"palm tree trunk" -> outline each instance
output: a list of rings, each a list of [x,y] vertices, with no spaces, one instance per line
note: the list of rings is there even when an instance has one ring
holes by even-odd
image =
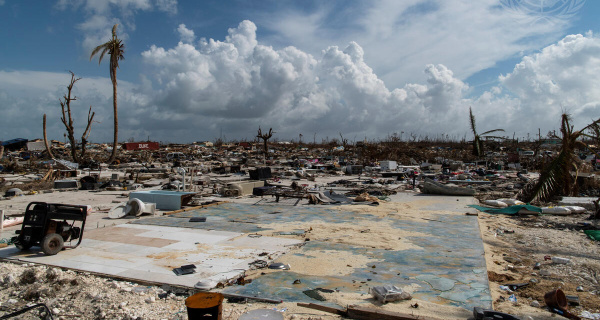
[[[54,159],[54,156],[49,145],[47,137],[46,124],[46,114],[44,114],[43,117],[43,134],[45,146],[47,152],[51,159]],[[1,154],[0,157],[1,159]]]
[[[113,81],[113,102],[114,124],[114,133],[113,148],[111,156],[108,162],[112,163],[115,161],[117,152],[118,136],[118,123],[117,102],[117,89],[116,70],[113,70],[115,77]]]

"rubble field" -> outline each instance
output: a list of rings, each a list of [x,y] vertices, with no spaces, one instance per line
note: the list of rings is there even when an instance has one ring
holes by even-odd
[[[271,142],[266,155],[258,142],[178,145],[158,145],[152,150],[121,149],[116,162],[103,164],[109,145],[90,145],[89,159],[76,164],[69,161],[69,148],[57,141],[51,142],[56,159],[51,159],[42,151],[28,153],[32,158],[23,158],[24,149],[10,150],[0,161],[0,207],[8,223],[22,217],[29,202],[86,205],[88,212],[82,247],[45,257],[37,248],[24,253],[15,249],[12,238],[22,225],[7,225],[0,233],[0,317],[42,303],[56,319],[188,319],[185,299],[200,291],[223,292],[222,319],[238,319],[251,310],[272,310],[285,319],[352,319],[350,308],[368,308],[369,319],[430,319],[473,319],[473,307],[482,307],[526,320],[562,319],[565,310],[582,319],[600,320],[600,246],[584,232],[600,229],[600,209],[592,203],[600,194],[600,183],[595,170],[596,159],[588,154],[577,154],[578,171],[571,200],[585,207],[572,211],[557,198],[525,204],[517,201],[540,175],[560,146],[542,146],[541,142],[486,142],[490,151],[476,157],[468,142],[411,142],[391,139],[379,142],[306,144]],[[78,257],[78,252],[94,253],[93,245],[112,247],[102,253],[103,263],[128,263],[135,259],[133,252],[122,249],[136,247],[139,261],[161,262],[148,267],[145,279],[59,265],[61,256]],[[198,281],[195,286],[148,280],[153,274],[176,278],[172,269],[192,262],[216,275],[227,274],[218,281]],[[398,285],[405,300],[383,303],[371,294],[373,286]],[[557,289],[563,290],[569,304],[564,310],[554,310],[545,302],[545,295]],[[45,311],[41,307],[20,315],[17,319],[42,319]],[[155,204],[134,211],[130,201]],[[208,280],[208,272],[199,272],[191,281]],[[196,235],[201,240],[176,238],[183,233]],[[128,273],[136,273],[138,265],[130,263]],[[494,213],[482,212],[501,202]],[[218,232],[220,249],[214,249]],[[272,252],[266,249],[267,239],[271,242]],[[117,251],[121,260],[109,255]],[[132,148],[143,144],[129,143]]]

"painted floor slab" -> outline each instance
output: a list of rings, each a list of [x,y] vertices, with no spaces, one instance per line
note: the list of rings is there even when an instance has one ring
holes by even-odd
[[[310,276],[297,273],[292,270],[266,274],[247,285],[226,288],[224,292],[267,298],[293,301],[318,302],[303,292],[317,288],[321,288],[368,295],[368,287],[391,284],[403,287],[418,287],[412,294],[416,298],[442,304],[471,309],[475,306],[491,307],[483,244],[480,235],[477,219],[463,214],[469,210],[464,206],[473,202],[472,198],[465,198],[400,194],[392,197],[392,201],[406,202],[422,210],[435,213],[424,219],[404,219],[396,217],[382,217],[364,213],[359,216],[352,211],[336,210],[328,206],[256,206],[244,204],[227,204],[176,214],[170,218],[143,222],[153,224],[219,230],[235,230],[241,232],[259,232],[267,230],[260,226],[275,223],[292,223],[296,221],[317,221],[331,223],[355,223],[380,221],[397,229],[399,233],[405,231],[421,235],[409,237],[412,243],[418,244],[418,248],[398,251],[363,247],[331,242],[311,241],[293,254],[309,260],[315,258],[316,252],[335,251],[365,256],[378,262],[368,264],[366,268],[356,269],[351,275]],[[206,222],[188,222],[193,217],[206,217]],[[461,214],[447,214],[450,212],[460,212]],[[293,284],[295,280],[300,280],[300,284]]]
[[[37,246],[28,251],[20,251],[14,247],[0,249],[0,257],[99,273],[134,279],[191,287],[200,281],[222,281],[240,274],[247,269],[250,263],[260,258],[259,254],[266,252],[275,257],[284,253],[291,246],[302,242],[297,240],[272,237],[253,238],[238,232],[206,230],[141,224],[125,224],[83,232],[84,239],[78,248],[64,250],[53,256],[45,256]],[[188,264],[195,264],[197,268],[195,274],[176,276],[172,269]]]
[[[412,296],[423,300],[471,309],[475,306],[491,307],[483,245],[476,217],[461,214],[471,210],[464,207],[474,201],[471,197],[423,196],[412,194],[399,194],[390,197],[392,201],[409,204],[414,209],[430,212],[426,219],[407,218],[399,214],[385,216],[363,211],[360,215],[351,210],[352,206],[342,207],[302,205],[298,206],[273,205],[265,206],[230,203],[172,215],[135,220],[127,224],[95,230],[86,231],[82,245],[74,250],[66,250],[48,258],[38,251],[20,252],[13,247],[0,249],[0,256],[27,261],[110,274],[123,277],[190,286],[201,280],[223,280],[247,269],[249,263],[262,258],[258,255],[267,252],[273,258],[286,252],[301,242],[301,238],[254,237],[255,233],[275,235],[284,233],[263,226],[277,224],[284,225],[302,221],[321,223],[358,225],[379,222],[402,232],[411,233],[410,240],[416,247],[403,250],[391,250],[324,241],[310,241],[290,254],[318,264],[317,253],[336,252],[366,257],[371,261],[364,268],[356,268],[351,274],[319,276],[312,276],[298,273],[293,270],[269,273],[244,286],[227,287],[224,292],[278,300],[318,302],[303,292],[321,288],[368,295],[368,288],[372,286],[392,284],[402,287],[410,286],[416,288]],[[196,274],[178,277],[172,272],[173,268],[192,263],[198,266]],[[206,217],[205,222],[190,222],[190,218]],[[304,230],[287,230],[287,234],[303,234]],[[296,280],[300,280],[300,284],[292,284]]]

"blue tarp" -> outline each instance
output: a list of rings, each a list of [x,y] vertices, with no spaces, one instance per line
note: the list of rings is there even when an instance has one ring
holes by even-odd
[[[516,205],[503,208],[495,208],[483,207],[476,205],[468,205],[468,206],[476,209],[483,212],[491,214],[504,214],[513,215],[518,213],[522,210],[531,212],[542,213],[542,209],[541,208],[529,205]]]

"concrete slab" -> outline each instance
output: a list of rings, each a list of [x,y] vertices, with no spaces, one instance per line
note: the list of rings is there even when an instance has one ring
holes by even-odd
[[[20,251],[14,247],[0,248],[0,257],[110,275],[123,278],[191,287],[201,280],[214,279],[222,281],[239,275],[248,268],[249,263],[261,258],[260,253],[267,252],[275,258],[290,249],[286,246],[302,242],[298,240],[272,237],[250,238],[235,232],[219,231],[135,224],[124,224],[86,231],[82,243],[78,248],[64,250],[54,256],[44,256],[38,247],[34,247],[29,251]],[[185,264],[196,264],[198,273],[177,277],[171,270]]]

